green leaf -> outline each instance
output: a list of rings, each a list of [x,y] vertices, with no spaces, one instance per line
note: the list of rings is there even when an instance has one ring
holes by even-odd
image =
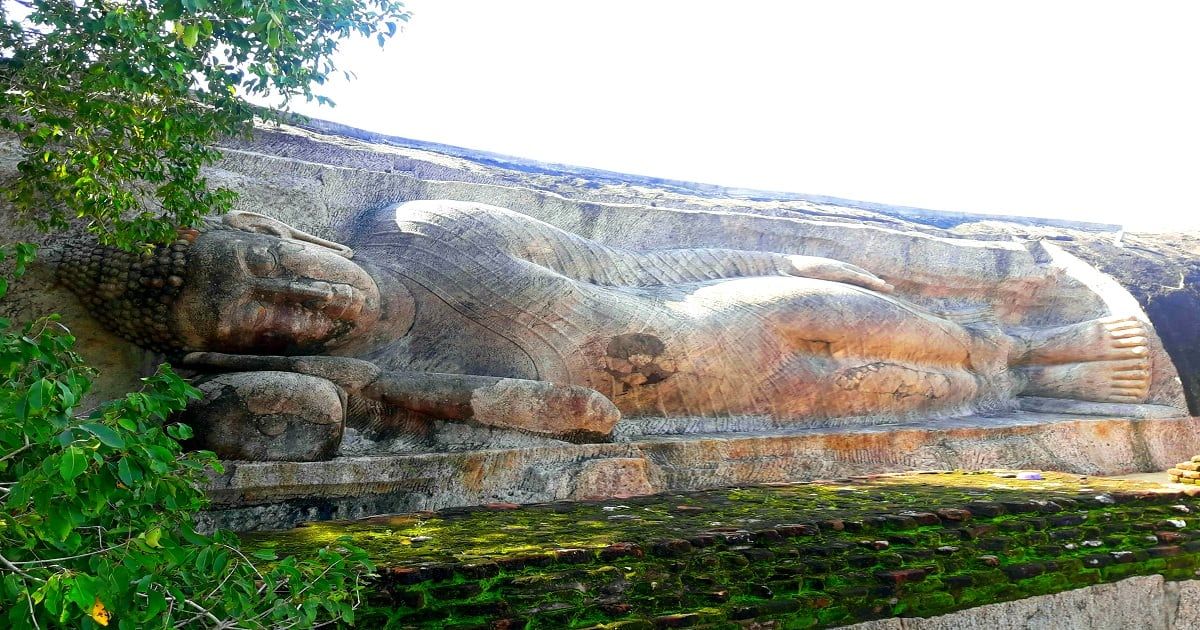
[[[62,403],[65,407],[73,407],[78,401],[76,393],[69,384],[63,381],[56,381],[56,385],[59,391],[59,396]]]
[[[174,460],[174,454],[168,449],[162,446],[156,445],[146,446],[148,454],[154,459],[161,462],[169,462]]]
[[[60,460],[59,469],[60,474],[65,481],[71,481],[83,473],[87,466],[87,459],[82,449],[75,446],[70,446],[63,454]]]
[[[183,44],[189,49],[194,47],[198,40],[200,30],[200,26],[194,22],[185,26],[182,38]]]
[[[102,424],[96,423],[84,423],[80,427],[96,437],[104,444],[113,448],[121,449],[125,447],[125,441],[118,433],[111,428]]]
[[[128,487],[133,488],[142,478],[142,473],[139,469],[130,464],[130,458],[126,457],[122,457],[118,463],[118,478]]]
[[[76,604],[82,610],[89,612],[96,598],[98,585],[96,579],[87,575],[77,575],[70,582],[68,593],[69,600]]]
[[[72,523],[67,518],[58,518],[50,517],[45,522],[46,527],[56,540],[61,541],[65,540],[72,531],[73,527]]]
[[[44,410],[48,398],[50,397],[53,386],[50,381],[43,378],[38,380],[31,387],[27,400],[28,413],[38,413]]]
[[[146,616],[152,619],[167,609],[168,605],[166,598],[163,594],[156,590],[152,590],[147,594]]]
[[[56,573],[49,578],[44,588],[44,600],[46,610],[53,615],[57,613],[61,610],[62,590],[62,573]]]
[[[209,559],[212,553],[212,547],[206,545],[198,554],[195,561],[195,567],[200,571],[206,571],[209,567]]]

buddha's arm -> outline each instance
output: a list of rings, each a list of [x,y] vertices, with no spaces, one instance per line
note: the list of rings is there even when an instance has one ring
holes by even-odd
[[[215,353],[191,353],[184,358],[184,363],[191,367],[238,371],[274,370],[292,372],[324,378],[341,387],[349,394],[412,410],[442,419],[467,421],[486,426],[517,430],[569,440],[592,441],[608,437],[621,414],[608,399],[592,389],[531,380],[434,373],[384,371],[370,362],[346,357],[306,356],[297,357],[234,355]]]
[[[753,251],[708,248],[663,250],[642,252],[604,248],[613,252],[614,257],[622,263],[624,268],[633,270],[634,286],[667,285],[727,278],[788,275],[820,279],[851,284],[882,292],[892,292],[892,286],[869,272],[854,265],[826,258]]]
[[[498,247],[511,256],[540,266],[574,279],[606,286],[662,286],[738,277],[791,275],[848,283],[883,292],[891,292],[891,286],[867,271],[850,264],[824,258],[753,251],[712,248],[671,249],[642,252],[603,245],[528,216],[497,207],[461,202],[419,202],[405,205],[414,209],[401,219],[401,223],[411,222],[411,230],[449,241],[468,242],[477,247]],[[445,232],[435,235],[428,228],[435,224]]]

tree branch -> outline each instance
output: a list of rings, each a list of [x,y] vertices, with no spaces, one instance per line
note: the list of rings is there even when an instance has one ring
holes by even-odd
[[[29,574],[15,565],[2,555],[0,555],[0,568],[14,573],[24,578],[30,579],[43,584],[46,581]]]
[[[32,446],[27,435],[26,434],[25,438],[25,444],[17,449],[0,458],[0,462],[5,461],[15,456],[28,449]]]
[[[26,597],[29,608],[30,614],[30,618],[32,622],[35,629],[40,630],[40,625],[36,618],[36,614],[32,600],[31,595],[26,588]]]

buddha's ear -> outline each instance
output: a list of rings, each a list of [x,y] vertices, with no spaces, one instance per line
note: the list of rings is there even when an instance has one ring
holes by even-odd
[[[332,250],[348,259],[353,257],[354,253],[352,249],[342,244],[327,240],[297,229],[279,220],[257,213],[241,211],[232,211],[222,216],[221,220],[224,225],[236,229],[248,232],[268,234],[282,238],[305,242]]]

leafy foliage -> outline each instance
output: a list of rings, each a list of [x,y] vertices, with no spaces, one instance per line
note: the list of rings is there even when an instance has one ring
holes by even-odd
[[[373,569],[360,549],[347,545],[322,550],[317,559],[276,558],[270,551],[244,555],[233,533],[199,534],[193,526],[193,515],[207,503],[202,487],[207,469],[221,470],[219,462],[208,452],[183,453],[178,443],[192,434],[188,426],[170,422],[168,417],[200,393],[164,365],[138,390],[80,417],[76,411],[91,385],[92,372],[72,349],[75,340],[54,315],[13,331],[9,322],[0,322],[0,605],[11,627],[109,624],[114,618],[120,628],[191,626],[204,627],[309,627],[326,619],[353,622],[362,575]],[[16,272],[32,259],[32,247],[15,250]]]
[[[401,3],[391,0],[9,0],[0,8],[0,127],[17,132],[24,153],[20,178],[7,192],[18,211],[44,229],[64,228],[72,217],[81,219],[103,242],[129,248],[169,240],[176,225],[194,225],[202,215],[229,210],[234,197],[233,191],[209,188],[199,169],[220,157],[211,143],[225,136],[247,133],[255,116],[276,116],[241,99],[248,95],[277,96],[284,102],[295,96],[331,102],[314,91],[335,69],[330,59],[340,39],[353,35],[375,37],[382,46],[410,16]],[[5,14],[13,6],[28,9],[21,16]]]
[[[270,552],[242,553],[232,533],[197,533],[192,519],[207,501],[202,489],[207,471],[220,468],[212,453],[183,453],[180,444],[191,430],[168,419],[199,392],[164,365],[136,391],[84,414],[80,410],[94,374],[74,351],[74,338],[53,314],[21,327],[0,318],[0,615],[10,627],[84,626],[153,627],[307,627],[327,621],[353,622],[362,575],[373,570],[362,551],[347,544],[323,550],[317,559],[275,558]],[[200,170],[221,156],[211,145],[223,137],[248,133],[256,117],[278,117],[241,99],[249,95],[330,100],[314,91],[335,69],[330,60],[340,40],[352,35],[375,37],[382,46],[410,16],[396,0],[11,0],[0,4],[0,128],[16,134],[23,152],[18,179],[4,190],[20,217],[47,231],[63,229],[76,219],[103,242],[132,250],[172,239],[176,227],[231,208],[234,192],[209,187]],[[34,256],[32,245],[0,246],[0,299]]]

